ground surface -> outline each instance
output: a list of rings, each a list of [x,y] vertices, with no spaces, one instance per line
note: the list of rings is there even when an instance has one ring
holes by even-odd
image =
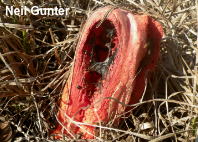
[[[68,77],[74,58],[75,49],[81,29],[86,21],[93,11],[106,5],[115,5],[127,9],[132,12],[145,13],[151,16],[160,22],[164,31],[164,35],[161,44],[160,58],[156,68],[147,86],[143,101],[137,104],[129,117],[123,119],[117,128],[103,131],[103,134],[97,139],[113,141],[136,141],[148,140],[157,141],[161,140],[166,141],[194,141],[196,137],[198,108],[197,85],[197,72],[196,65],[198,61],[196,57],[197,47],[197,21],[196,0],[146,0],[94,0],[90,1],[78,0],[73,1],[69,0],[32,1],[11,1],[1,0],[0,3],[0,139],[17,141],[30,140],[40,140],[53,141],[49,134],[49,130],[53,128],[56,123],[56,112],[63,87]],[[25,16],[10,15],[6,16],[6,6],[12,6],[17,7],[25,5],[30,8],[31,6],[48,7],[60,6],[66,8],[70,7],[69,16],[44,16],[40,15],[36,16],[29,14]],[[67,136],[65,141],[70,141]]]

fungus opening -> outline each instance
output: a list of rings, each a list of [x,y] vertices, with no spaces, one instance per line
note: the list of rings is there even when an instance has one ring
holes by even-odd
[[[99,22],[95,23],[90,32],[85,43],[85,45],[83,49],[84,51],[84,63],[85,71],[84,85],[83,85],[86,90],[86,94],[89,96],[92,96],[96,90],[97,87],[99,87],[101,91],[101,85],[102,85],[101,81],[104,80],[109,72],[109,66],[113,64],[113,60],[115,59],[117,51],[117,47],[118,39],[116,31],[114,26],[112,22],[108,20],[105,20],[97,29],[96,27]]]

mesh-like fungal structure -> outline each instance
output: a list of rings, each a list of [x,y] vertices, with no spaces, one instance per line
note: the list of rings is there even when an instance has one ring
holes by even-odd
[[[152,73],[158,60],[161,39],[163,34],[163,31],[159,23],[147,15],[143,15],[133,14],[127,11],[117,8],[111,11],[104,21],[103,16],[109,12],[112,7],[106,7],[99,9],[93,13],[87,21],[82,32],[82,34],[78,44],[73,67],[73,71],[68,80],[64,89],[62,97],[60,101],[60,109],[58,113],[58,118],[62,125],[58,125],[57,129],[52,132],[52,134],[60,134],[54,137],[60,139],[62,132],[72,137],[79,133],[82,133],[84,139],[90,139],[94,138],[94,126],[82,125],[77,126],[73,121],[94,125],[100,122],[107,125],[110,121],[114,124],[118,124],[119,118],[114,119],[117,114],[122,114],[126,107],[112,99],[104,97],[112,97],[125,104],[133,104],[138,102],[142,95],[145,85],[145,74],[148,69]],[[135,77],[138,71],[139,73],[135,79]]]

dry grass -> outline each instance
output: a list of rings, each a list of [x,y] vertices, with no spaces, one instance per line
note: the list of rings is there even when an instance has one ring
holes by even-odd
[[[53,141],[49,134],[49,130],[54,127],[56,122],[55,117],[59,99],[64,85],[68,77],[73,61],[76,46],[81,28],[92,12],[100,7],[107,5],[117,5],[128,10],[141,13],[146,13],[150,15],[161,23],[164,31],[164,35],[161,44],[160,58],[155,71],[147,86],[143,101],[133,105],[135,107],[128,118],[124,118],[117,128],[104,127],[100,127],[101,133],[94,141],[98,140],[105,141],[139,141],[146,140],[157,141],[161,140],[166,141],[195,141],[197,134],[198,99],[197,92],[197,68],[198,58],[196,58],[197,46],[197,21],[196,17],[197,13],[195,0],[116,0],[112,1],[108,0],[94,0],[90,1],[78,0],[59,0],[25,2],[13,0],[11,1],[0,1],[0,104],[0,124],[1,132],[6,138],[14,141],[33,140],[40,140]],[[69,16],[34,16],[30,14],[26,16],[5,16],[5,5],[18,7],[22,5],[30,6],[37,5],[41,7],[52,7],[57,6],[70,7]],[[70,140],[67,136],[66,141]]]

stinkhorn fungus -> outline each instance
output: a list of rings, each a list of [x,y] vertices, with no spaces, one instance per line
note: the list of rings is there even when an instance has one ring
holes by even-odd
[[[153,72],[154,69],[158,60],[160,48],[160,43],[163,33],[160,23],[156,21],[148,15],[139,15],[117,8],[111,9],[111,7],[105,7],[98,10],[91,15],[84,26],[78,45],[77,45],[73,69],[65,86],[60,103],[60,108],[57,115],[59,123],[63,123],[58,125],[57,129],[51,132],[54,136],[55,139],[62,137],[62,133],[66,134],[72,138],[75,138],[78,133],[82,133],[83,139],[94,139],[95,127],[89,125],[106,124],[110,122],[114,124],[118,124],[119,118],[116,118],[116,115],[122,114],[125,110],[126,107],[120,103],[114,100],[115,99],[125,104],[133,104],[138,102],[143,93],[145,85],[145,75],[147,71]]]

